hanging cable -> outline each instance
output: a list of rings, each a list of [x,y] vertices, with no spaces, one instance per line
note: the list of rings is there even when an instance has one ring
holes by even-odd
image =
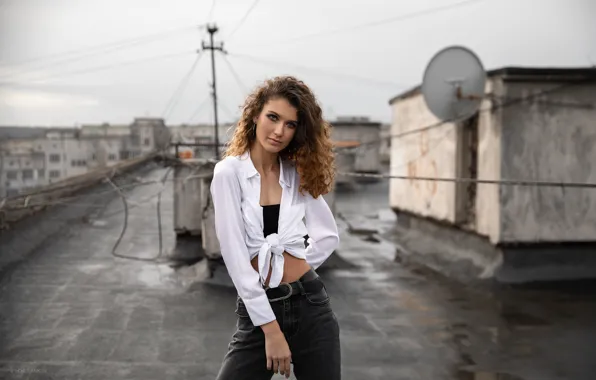
[[[292,42],[320,37],[333,35],[380,26],[408,20],[454,9],[463,7],[486,0],[467,0],[458,3],[440,6],[384,19],[365,23],[352,26],[339,28],[325,31],[318,32],[276,41],[267,41],[265,45],[279,44]]]
[[[123,205],[125,214],[124,219],[123,227],[120,234],[111,251],[113,256],[126,259],[149,262],[155,262],[161,257],[163,252],[162,237],[161,208],[161,193],[166,190],[165,184],[172,168],[170,166],[160,181],[162,185],[162,189],[158,194],[157,213],[159,232],[159,250],[157,255],[152,258],[143,258],[124,255],[117,253],[117,249],[123,238],[128,228],[129,210],[128,203],[128,199],[119,187],[108,177],[106,177],[106,181],[111,185],[121,198]]]
[[[187,73],[182,79],[179,85],[171,97],[166,106],[161,116],[165,119],[172,113],[181,98],[183,93],[187,86],[189,82],[191,77],[195,70],[202,56],[202,50],[197,55],[197,56],[191,67]]]
[[[367,82],[372,84],[395,87],[404,89],[414,87],[411,85],[405,85],[393,82],[379,80],[347,74],[339,73],[335,71],[327,71],[327,70],[297,65],[293,63],[279,62],[268,61],[259,58],[244,54],[235,54],[229,53],[230,56],[248,60],[266,65],[277,67],[283,66],[285,68],[292,68],[326,76],[336,77],[345,79],[349,79],[357,81]]]
[[[232,36],[236,33],[243,24],[250,14],[254,9],[259,2],[259,0],[255,0],[247,11],[234,30],[227,36],[227,41],[231,40]]]
[[[212,0],[212,2],[211,7],[209,12],[205,23],[208,23],[212,21],[212,19],[216,4],[216,0]]]
[[[237,118],[237,117],[222,101],[221,103],[221,99],[218,99],[218,105],[219,105],[221,109],[223,109],[228,116],[233,120]]]
[[[208,105],[211,99],[211,97],[208,97],[203,100],[203,102],[202,100],[192,114],[188,119],[187,124],[191,124],[193,121],[199,114],[206,105]]]
[[[229,70],[236,81],[237,84],[243,96],[247,95],[249,91],[242,81],[234,68],[230,62],[225,54],[221,55],[221,56],[224,61],[227,65]]]
[[[64,72],[46,77],[29,79],[32,81],[40,81],[44,82],[52,79],[61,78],[67,76],[77,75],[106,70],[118,67],[129,66],[129,65],[140,64],[178,57],[187,56],[191,54],[195,54],[195,52],[186,51],[188,52],[183,52],[146,57],[139,59],[112,64],[108,65],[98,66],[86,69],[76,71]],[[17,85],[22,84],[22,82],[16,81],[11,82],[0,82],[0,85]]]
[[[471,183],[501,185],[513,186],[536,187],[574,188],[596,188],[596,183],[566,182],[543,180],[515,180],[511,179],[495,180],[468,178],[448,178],[434,177],[412,176],[400,175],[378,174],[368,173],[346,172],[339,171],[338,174],[346,176],[367,178],[390,179],[425,181],[440,182]]]
[[[50,62],[36,66],[32,69],[23,73],[14,73],[0,76],[1,79],[17,75],[29,75],[51,67],[61,66],[87,58],[108,53],[114,51],[133,47],[139,45],[149,43],[170,37],[181,32],[195,29],[196,25],[191,27],[186,26],[177,28],[171,31],[156,33],[146,36],[133,38],[124,40],[101,45],[85,49],[80,49],[32,59],[11,65],[9,66],[28,66],[40,61],[49,60]],[[64,55],[68,58],[58,58]]]

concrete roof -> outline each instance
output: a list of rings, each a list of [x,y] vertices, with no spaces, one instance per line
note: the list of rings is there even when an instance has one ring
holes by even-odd
[[[510,81],[530,81],[534,82],[539,81],[563,81],[586,80],[591,81],[596,80],[596,67],[574,68],[548,68],[512,67],[505,67],[487,71],[488,78],[497,77],[501,77],[505,80]],[[411,97],[420,93],[421,85],[418,85],[397,95],[389,100],[389,104],[393,104],[395,101]]]
[[[202,250],[200,239],[176,238],[173,231],[174,209],[172,182],[163,189],[161,223],[157,220],[157,192],[162,191],[160,183],[139,186],[135,178],[159,182],[167,169],[152,164],[113,180],[130,200],[128,227],[117,250],[118,254],[148,259],[157,257],[163,244],[162,258],[155,261],[126,260],[112,255],[112,248],[122,232],[125,215],[120,197],[107,182],[77,193],[75,198],[18,222],[0,234],[0,379],[59,379],[198,380],[215,378],[236,327],[236,292],[223,267],[202,261],[192,266],[170,267],[169,258],[195,255]],[[592,379],[596,332],[594,292],[584,283],[569,286],[565,292],[534,285],[531,289],[508,287],[492,294],[476,284],[467,285],[438,276],[413,264],[395,260],[396,247],[387,238],[397,229],[387,205],[388,182],[384,181],[355,192],[337,193],[337,201],[343,217],[338,221],[341,249],[319,271],[326,285],[341,331],[343,380],[378,379],[452,379],[457,370],[461,379],[473,377],[471,363],[491,363],[507,367],[502,352],[527,379],[561,378]],[[430,239],[412,226],[408,236],[439,252],[461,250],[456,239]],[[584,355],[561,355],[561,346],[571,353],[580,352]],[[505,339],[494,339],[494,332],[509,334]],[[458,262],[455,270],[470,271]],[[497,288],[491,281],[489,289]]]

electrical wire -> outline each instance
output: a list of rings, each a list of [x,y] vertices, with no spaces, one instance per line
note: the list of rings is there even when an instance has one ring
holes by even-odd
[[[244,84],[240,78],[240,77],[230,62],[227,58],[228,57],[224,54],[225,55],[221,55],[222,58],[227,65],[230,72],[234,78],[243,96],[246,96],[249,92],[248,87]]]
[[[547,180],[517,180],[511,179],[495,180],[459,177],[455,178],[428,177],[420,176],[393,175],[387,174],[360,173],[356,172],[345,172],[341,171],[337,173],[346,176],[369,178],[410,180],[440,182],[470,183],[487,184],[515,186],[536,187],[576,188],[596,188],[596,183],[568,182],[563,182]]]
[[[187,51],[176,53],[159,55],[121,62],[113,64],[93,67],[81,70],[60,73],[46,77],[29,79],[31,81],[46,81],[67,76],[77,75],[111,69],[117,67],[121,67],[135,64],[153,62],[166,59],[191,55],[196,53],[194,52]],[[17,85],[22,84],[22,82],[16,81],[11,82],[0,82],[0,85]]]
[[[343,27],[335,29],[313,33],[306,34],[304,35],[276,41],[267,41],[265,45],[279,44],[292,42],[320,37],[334,35],[359,30],[366,29],[412,19],[432,14],[451,10],[457,8],[468,6],[486,0],[466,0],[458,3],[440,6],[392,17],[347,27]]]
[[[277,62],[265,60],[245,54],[233,53],[229,53],[230,56],[255,62],[270,66],[278,67],[281,66],[287,67],[323,75],[326,77],[336,77],[344,79],[348,79],[365,82],[378,85],[388,86],[406,89],[413,87],[410,85],[406,85],[393,82],[385,81],[364,77],[340,73],[336,71],[331,71],[298,65],[293,63],[281,62]]]
[[[12,73],[7,76],[36,73],[38,71],[57,66],[62,66],[69,63],[79,61],[85,58],[101,55],[118,50],[133,47],[142,44],[149,43],[172,36],[181,32],[195,29],[197,26],[179,27],[169,31],[151,34],[146,36],[127,39],[84,49],[79,49],[47,56],[34,58],[11,65],[12,67],[17,66],[28,66],[40,61],[48,60],[51,62],[37,67],[34,64],[34,68],[28,72],[22,73]],[[61,56],[69,56],[74,55],[73,57],[58,59]],[[6,77],[6,75],[1,75],[0,79]]]
[[[206,23],[211,22],[212,18],[215,8],[216,4],[216,0],[212,0],[212,2],[211,7],[206,20]]]
[[[237,116],[222,102],[219,98],[218,100],[218,104],[219,106],[232,120],[237,119]]]
[[[143,258],[124,255],[117,253],[117,249],[123,238],[128,227],[129,212],[128,199],[118,186],[108,177],[106,177],[106,181],[111,185],[121,198],[125,212],[123,227],[119,236],[113,247],[111,252],[113,256],[125,259],[127,259],[148,262],[156,262],[162,255],[163,248],[162,237],[161,208],[161,193],[166,190],[165,183],[172,169],[171,167],[166,170],[166,172],[160,181],[162,185],[162,189],[158,194],[157,214],[159,230],[159,250],[157,255],[152,258]]]
[[[247,11],[234,30],[227,36],[227,40],[230,41],[232,37],[240,28],[244,23],[250,14],[254,9],[259,2],[259,0],[255,0]]]
[[[210,97],[206,97],[203,101],[202,100],[189,118],[187,122],[187,124],[190,124],[199,114],[202,109],[205,105],[209,104]]]
[[[190,80],[190,79],[196,68],[202,56],[202,51],[200,51],[194,61],[189,70],[183,78],[173,94],[169,100],[161,116],[165,119],[171,114],[177,105]]]

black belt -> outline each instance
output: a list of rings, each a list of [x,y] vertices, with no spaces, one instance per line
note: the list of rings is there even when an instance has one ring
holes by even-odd
[[[298,280],[291,283],[280,283],[278,287],[274,288],[266,288],[266,293],[270,302],[274,302],[286,299],[296,295],[302,295],[306,293],[313,294],[319,292],[324,286],[323,282],[319,280],[318,274],[312,269],[311,269]]]

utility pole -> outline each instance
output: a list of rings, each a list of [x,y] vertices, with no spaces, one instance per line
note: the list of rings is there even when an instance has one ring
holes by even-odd
[[[203,50],[211,50],[212,76],[212,90],[214,110],[214,121],[215,143],[215,149],[216,159],[219,160],[220,156],[219,138],[218,129],[218,115],[217,102],[216,79],[215,62],[214,53],[215,49],[225,53],[222,42],[217,46],[215,46],[214,41],[214,34],[218,31],[218,27],[214,24],[212,25],[208,25],[207,29],[210,35],[210,45],[206,45],[206,44],[203,40],[202,45]]]

